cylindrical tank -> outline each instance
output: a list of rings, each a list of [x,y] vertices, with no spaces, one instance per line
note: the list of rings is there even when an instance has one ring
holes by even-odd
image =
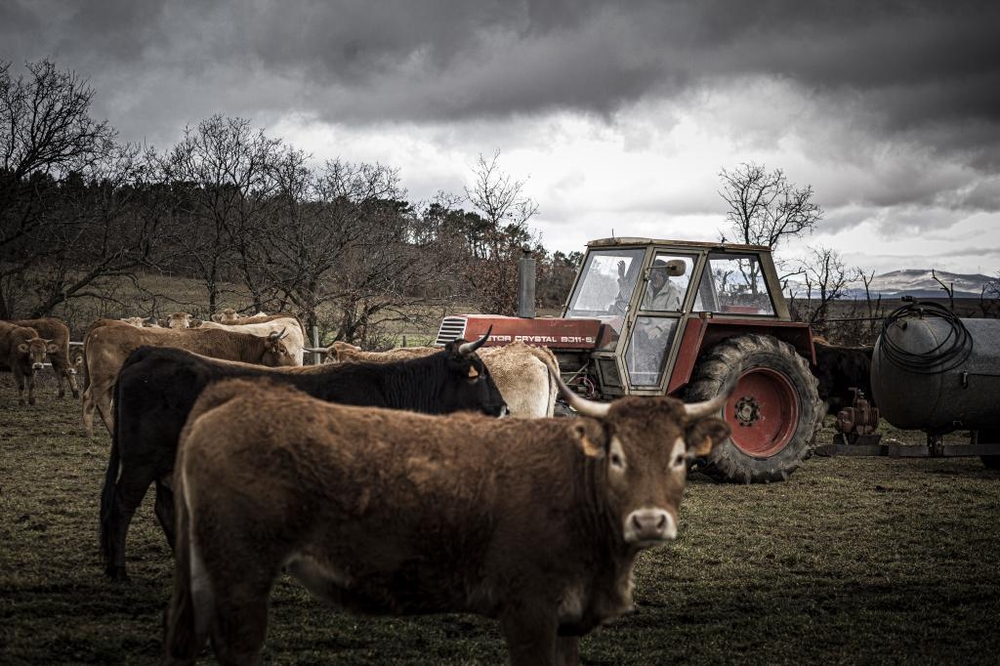
[[[916,303],[899,308],[887,317],[873,351],[871,381],[874,400],[883,417],[898,428],[922,430],[939,435],[956,429],[994,429],[1000,427],[1000,319],[959,319],[942,307],[932,303]]]

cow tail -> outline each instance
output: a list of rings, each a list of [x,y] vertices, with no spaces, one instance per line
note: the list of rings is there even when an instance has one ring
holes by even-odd
[[[206,638],[204,631],[200,632],[196,620],[195,602],[192,590],[192,560],[194,555],[192,551],[191,519],[182,474],[177,474],[175,492],[177,528],[173,588],[171,599],[164,618],[164,664],[172,664],[176,663],[193,664]]]

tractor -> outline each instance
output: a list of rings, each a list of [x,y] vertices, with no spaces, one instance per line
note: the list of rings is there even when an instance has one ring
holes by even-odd
[[[811,330],[807,324],[791,320],[769,249],[763,246],[634,238],[591,240],[560,317],[507,316],[472,314],[444,317],[439,329],[437,344],[460,338],[473,339],[490,332],[486,345],[502,345],[517,341],[550,347],[558,360],[561,377],[573,390],[590,399],[609,401],[624,396],[674,396],[690,402],[711,399],[733,378],[737,388],[720,415],[732,426],[731,438],[695,467],[718,480],[752,483],[784,480],[811,455],[814,437],[822,425],[824,409],[810,365],[815,363]]]

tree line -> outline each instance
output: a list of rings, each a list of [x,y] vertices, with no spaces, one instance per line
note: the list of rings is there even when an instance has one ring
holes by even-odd
[[[525,185],[500,171],[498,154],[478,158],[473,184],[460,196],[441,193],[432,202],[408,202],[397,169],[386,165],[330,160],[312,167],[309,155],[253,127],[249,120],[217,115],[185,129],[180,142],[165,150],[122,142],[108,122],[93,119],[90,109],[96,93],[86,80],[45,60],[27,64],[27,75],[15,76],[8,62],[0,62],[0,312],[0,319],[41,316],[70,308],[74,302],[97,299],[113,302],[122,282],[142,288],[140,276],[154,272],[197,279],[205,291],[205,317],[221,308],[230,285],[237,285],[248,310],[295,311],[307,325],[321,324],[339,339],[368,342],[386,321],[413,316],[414,305],[461,302],[485,311],[513,314],[516,308],[517,262],[526,253],[537,261],[539,306],[558,307],[567,292],[580,256],[547,252],[527,226],[538,207],[523,191]],[[166,303],[165,294],[147,293],[148,304]]]

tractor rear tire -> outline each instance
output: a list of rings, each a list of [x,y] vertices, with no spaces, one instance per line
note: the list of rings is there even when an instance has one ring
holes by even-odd
[[[728,422],[732,430],[730,437],[714,448],[709,457],[695,466],[698,470],[719,481],[753,483],[783,481],[811,455],[814,440],[823,423],[824,409],[818,394],[818,381],[809,368],[808,361],[789,344],[769,335],[745,334],[724,340],[705,353],[696,368],[685,395],[687,402],[707,400],[715,397],[731,378],[737,380],[736,389],[719,416]]]

